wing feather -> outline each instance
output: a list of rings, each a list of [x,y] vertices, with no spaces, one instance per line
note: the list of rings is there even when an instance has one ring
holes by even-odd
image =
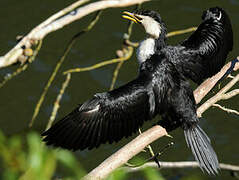
[[[145,81],[139,78],[115,90],[106,93],[96,94],[94,97],[78,107],[71,113],[61,120],[52,126],[49,130],[45,131],[42,135],[45,136],[43,140],[49,145],[57,146],[75,150],[80,149],[82,150],[87,148],[90,149],[97,147],[101,144],[108,142],[110,143],[118,141],[124,137],[128,137],[140,127],[143,123],[143,122],[152,118],[150,113],[154,108],[149,106],[156,103],[149,102],[149,96],[147,90],[145,87]]]
[[[204,12],[202,17],[203,21],[198,27],[196,31],[187,39],[180,44],[184,48],[179,52],[185,56],[183,62],[176,62],[179,63],[183,63],[182,66],[183,66],[182,70],[185,76],[191,79],[195,82],[199,84],[205,79],[215,74],[222,68],[225,63],[228,53],[232,50],[233,46],[233,35],[231,23],[229,18],[226,12],[222,8],[216,7],[208,10]]]

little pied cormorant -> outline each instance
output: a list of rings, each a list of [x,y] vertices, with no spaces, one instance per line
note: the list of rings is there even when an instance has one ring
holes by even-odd
[[[152,27],[159,25],[160,29],[148,28],[144,28],[149,35],[150,40],[142,42],[139,47],[137,52],[137,56],[140,63],[139,74],[135,79],[124,85],[114,90],[107,92],[95,94],[93,98],[80,105],[73,111],[42,134],[47,145],[51,145],[72,150],[78,150],[91,149],[105,143],[117,142],[123,138],[132,135],[145,121],[153,119],[156,115],[161,114],[162,120],[158,122],[169,131],[179,127],[183,129],[187,144],[191,149],[195,158],[199,163],[200,167],[209,174],[214,174],[218,173],[219,166],[216,154],[211,146],[210,140],[203,130],[198,125],[199,119],[196,113],[196,104],[190,84],[186,81],[185,76],[189,77],[198,82],[214,72],[201,74],[200,78],[194,79],[195,74],[191,75],[184,70],[184,66],[180,65],[176,60],[180,61],[183,56],[180,52],[185,53],[187,68],[193,63],[191,58],[187,57],[188,53],[198,51],[197,58],[199,62],[197,67],[202,68],[202,62],[204,62],[202,51],[200,47],[206,45],[205,40],[216,42],[210,44],[209,50],[215,48],[213,52],[215,56],[225,50],[221,48],[225,43],[218,45],[213,37],[219,38],[217,34],[210,35],[211,31],[205,30],[205,28],[210,28],[211,24],[209,23],[201,30],[209,34],[208,38],[205,33],[200,32],[200,27],[192,36],[199,40],[193,43],[190,38],[179,45],[173,51],[173,47],[166,46],[165,42],[166,28],[161,20],[159,14],[153,11],[143,11],[137,14],[128,14],[128,18],[136,21],[144,26],[150,27],[149,20],[154,19],[155,23]],[[204,16],[204,19],[215,18],[210,8]],[[225,12],[218,8],[215,9],[220,10],[218,20],[224,18]],[[152,37],[154,40],[154,51],[148,49],[148,44],[152,43]],[[225,26],[223,23],[215,29]],[[175,51],[176,57],[171,53]],[[201,36],[204,41],[199,41]],[[214,19],[211,23],[214,27]],[[211,59],[215,62],[217,60]],[[194,57],[197,57],[192,53]],[[200,69],[200,72],[204,70]]]

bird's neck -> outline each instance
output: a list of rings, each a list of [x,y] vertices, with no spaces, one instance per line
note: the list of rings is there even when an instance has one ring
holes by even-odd
[[[137,49],[137,53],[136,51],[138,63],[140,64],[147,60],[149,58],[155,53],[155,39],[151,37],[147,37],[147,38],[140,42],[139,47]]]
[[[147,38],[140,42],[139,46],[136,53],[137,54],[137,58],[139,65],[148,59],[154,54],[158,51],[162,49],[162,48],[166,46],[165,37],[166,36],[161,36],[157,39],[154,38],[150,36],[147,37]]]
[[[155,51],[158,51],[165,47],[166,47],[167,43],[166,45],[166,32],[162,32],[158,39],[155,40]]]

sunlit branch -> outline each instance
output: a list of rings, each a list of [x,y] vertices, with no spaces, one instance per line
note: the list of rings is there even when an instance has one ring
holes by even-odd
[[[199,117],[201,117],[203,112],[204,112],[214,104],[221,100],[225,99],[229,99],[227,98],[232,97],[236,95],[239,91],[237,90],[231,91],[231,95],[229,91],[229,95],[225,93],[233,87],[231,86],[234,86],[239,80],[239,74],[238,74],[227,84],[215,95],[209,99],[197,109],[197,113]],[[220,79],[219,77],[218,81]],[[237,64],[239,64],[238,62]],[[206,86],[205,88],[207,88]]]
[[[150,0],[103,0],[95,2],[93,2],[82,7],[76,8],[77,7],[88,1],[89,0],[82,0],[73,4],[49,18],[47,20],[36,27],[29,33],[21,39],[21,40],[16,46],[3,56],[0,57],[0,68],[2,68],[13,64],[19,61],[19,57],[23,54],[23,45],[27,48],[31,48],[31,47],[34,43],[34,42],[42,39],[47,35],[50,33],[60,29],[69,24],[75,21],[80,19],[85,16],[91,13],[108,8],[113,8],[131,6],[135,4],[139,4]]]
[[[238,115],[239,115],[239,112],[235,110],[227,108],[224,107],[218,104],[214,104],[211,106],[217,107],[222,110],[228,113],[232,113]]]
[[[93,179],[91,178],[98,179],[103,179],[107,177],[112,171],[126,163],[127,161],[140,152],[148,145],[157,139],[166,135],[167,135],[167,133],[165,129],[160,126],[157,125],[139,135],[133,140],[127,144],[119,150],[104,161],[97,167],[84,177],[83,179]]]

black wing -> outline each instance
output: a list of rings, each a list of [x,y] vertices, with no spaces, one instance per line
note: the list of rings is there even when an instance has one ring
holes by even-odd
[[[128,137],[140,127],[145,120],[151,120],[154,109],[154,98],[150,97],[152,93],[148,93],[147,89],[145,86],[145,79],[139,78],[115,90],[105,93],[96,94],[94,97],[78,107],[72,112],[61,120],[52,126],[49,130],[46,131],[41,135],[46,136],[44,140],[46,144],[73,150],[81,149],[82,150],[87,148],[90,149],[97,147],[101,144],[108,142],[110,143],[118,141],[124,137]]]
[[[182,52],[179,52],[184,55],[183,66],[183,71],[184,75],[199,84],[205,79],[215,74],[222,68],[225,63],[228,53],[232,50],[233,46],[233,35],[231,23],[229,18],[225,11],[222,8],[217,7],[211,8],[203,13],[202,17],[203,21],[196,30],[188,39],[180,44],[184,47]]]

